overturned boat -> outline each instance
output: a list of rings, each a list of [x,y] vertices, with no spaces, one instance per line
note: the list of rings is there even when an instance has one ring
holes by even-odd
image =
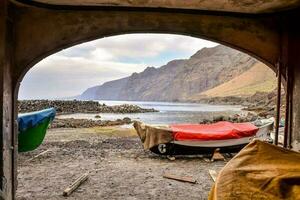
[[[274,119],[270,119],[268,120],[263,120],[252,123],[248,122],[246,123],[234,123],[223,121],[211,124],[183,124],[161,125],[148,125],[138,121],[134,122],[134,126],[142,142],[145,149],[149,149],[156,154],[167,155],[190,154],[209,153],[207,154],[213,153],[214,149],[219,149],[219,151],[224,153],[237,152],[250,142],[254,138],[270,142],[270,133],[273,129]]]
[[[37,148],[43,141],[46,134],[46,131],[49,125],[53,120],[56,114],[56,112],[54,108],[50,108],[44,110],[33,112],[21,114],[18,115],[18,151],[20,152],[24,152],[31,151]]]

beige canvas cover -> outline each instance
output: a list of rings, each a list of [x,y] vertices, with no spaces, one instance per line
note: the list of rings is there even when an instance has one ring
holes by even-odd
[[[143,144],[144,149],[147,150],[159,144],[168,143],[172,141],[173,139],[173,134],[171,130],[168,126],[160,126],[154,127],[156,126],[150,126],[137,121],[135,122],[134,123],[134,127],[136,130]]]
[[[256,199],[265,200],[271,200],[280,199],[295,200],[300,199],[300,153],[292,151],[257,140],[255,140],[249,144],[241,151],[229,162],[226,165],[220,172],[213,187],[212,188],[209,196],[209,200],[252,200]]]

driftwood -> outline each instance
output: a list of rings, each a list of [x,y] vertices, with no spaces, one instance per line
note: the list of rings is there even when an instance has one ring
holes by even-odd
[[[63,196],[68,196],[74,191],[84,182],[88,179],[88,177],[89,173],[86,173],[84,174],[77,179],[69,186],[63,191]]]
[[[209,170],[209,173],[213,181],[215,182],[216,179],[218,174],[217,173],[215,170]]]
[[[46,150],[29,159],[24,162],[29,162],[47,153],[51,151],[49,148],[48,150]]]
[[[163,177],[169,179],[178,180],[176,181],[186,182],[194,184],[198,183],[197,182],[196,180],[189,176],[179,176],[171,174],[164,174]]]

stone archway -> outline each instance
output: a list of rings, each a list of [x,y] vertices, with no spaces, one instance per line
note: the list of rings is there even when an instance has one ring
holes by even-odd
[[[62,49],[84,42],[103,37],[120,34],[145,32],[150,33],[173,33],[193,36],[218,42],[250,54],[263,62],[275,70],[274,66],[278,63],[283,66],[283,71],[290,71],[282,76],[290,76],[291,102],[294,106],[291,112],[292,125],[291,131],[294,148],[299,148],[300,135],[298,133],[300,129],[300,105],[296,98],[300,96],[299,88],[300,82],[300,73],[299,69],[300,59],[298,55],[300,42],[300,29],[293,24],[293,19],[299,18],[299,0],[287,5],[282,5],[275,0],[267,9],[263,9],[266,4],[259,5],[246,3],[234,3],[230,6],[234,9],[220,10],[223,0],[217,0],[214,6],[207,7],[203,4],[194,4],[187,7],[175,1],[163,6],[158,3],[154,5],[147,1],[143,4],[135,5],[124,5],[121,0],[108,2],[104,5],[92,4],[86,5],[83,0],[81,5],[57,5],[54,0],[47,5],[41,0],[37,3],[28,4],[23,0],[3,0],[0,5],[0,34],[1,48],[0,52],[1,64],[1,89],[2,93],[1,104],[2,127],[1,142],[1,155],[0,159],[2,180],[0,185],[1,191],[0,196],[6,199],[13,199],[14,195],[16,180],[17,127],[15,121],[17,113],[15,108],[19,82],[27,71],[36,63],[42,59]]]

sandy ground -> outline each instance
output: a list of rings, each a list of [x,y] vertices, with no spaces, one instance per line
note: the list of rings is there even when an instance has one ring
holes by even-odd
[[[209,168],[218,171],[226,164],[224,161],[206,162],[201,155],[197,156],[179,156],[173,161],[168,159],[143,150],[140,142],[133,130],[117,127],[105,127],[107,128],[71,129],[49,129],[45,141],[37,150],[27,153],[20,153],[19,158],[17,199],[21,200],[44,199],[58,200],[63,199],[82,199],[86,200],[101,199],[120,199],[124,200],[157,199],[186,199],[190,200],[197,199],[207,199],[208,194],[213,182],[208,172]],[[72,194],[68,197],[63,197],[62,193],[64,189],[78,177],[86,172],[90,172],[88,180],[83,184]],[[179,175],[191,176],[197,180],[197,184],[185,183],[163,178],[163,174],[166,172]],[[47,153],[35,159],[29,160],[45,150],[49,150]]]

